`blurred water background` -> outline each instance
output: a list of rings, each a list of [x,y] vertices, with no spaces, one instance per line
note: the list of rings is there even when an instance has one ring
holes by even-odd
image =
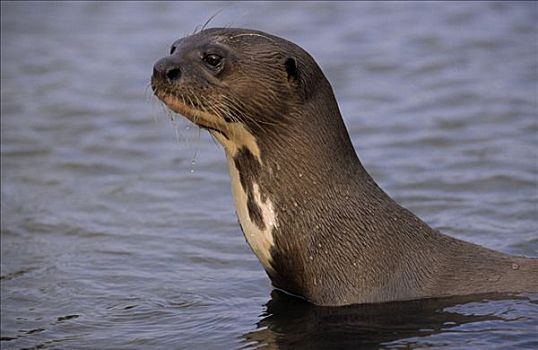
[[[345,121],[363,164],[392,197],[444,233],[512,254],[538,256],[538,108],[537,104],[538,6],[531,2],[307,2],[133,2],[1,2],[1,349],[231,349],[240,348],[301,349],[387,348],[500,349],[538,348],[538,295],[521,295],[509,300],[483,299],[409,303],[338,309],[319,308],[273,293],[268,278],[246,244],[235,217],[223,150],[204,132],[181,119],[172,123],[164,108],[152,97],[149,80],[154,62],[168,53],[171,42],[192,32],[220,10],[210,26],[239,26],[263,30],[296,42],[314,56],[333,85]]]

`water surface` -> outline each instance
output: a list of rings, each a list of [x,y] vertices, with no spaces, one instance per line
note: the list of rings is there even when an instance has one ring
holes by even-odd
[[[81,3],[1,2],[1,349],[178,349],[291,348],[380,348],[513,349],[538,347],[538,295],[468,298],[343,308],[318,308],[272,292],[269,280],[244,241],[235,216],[223,151],[207,134],[180,118],[172,123],[166,110],[152,98],[149,83],[153,63],[168,52],[170,44],[222,10],[211,25],[252,27],[285,37],[311,52],[332,83],[351,137],[364,165],[388,193],[435,228],[453,236],[512,254],[538,256],[538,133],[537,105],[538,9],[536,3],[421,3],[294,3],[141,3],[85,2]]]

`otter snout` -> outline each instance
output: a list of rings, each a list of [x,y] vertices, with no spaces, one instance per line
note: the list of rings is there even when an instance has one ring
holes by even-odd
[[[178,81],[181,77],[182,73],[181,66],[176,57],[172,56],[168,56],[163,58],[156,62],[153,68],[153,75],[152,80],[167,82],[173,82]]]

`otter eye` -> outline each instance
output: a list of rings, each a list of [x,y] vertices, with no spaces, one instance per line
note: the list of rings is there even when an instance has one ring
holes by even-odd
[[[216,69],[220,68],[222,65],[223,58],[220,56],[216,54],[208,54],[203,57],[203,60],[209,68]]]
[[[176,48],[176,46],[172,46],[170,49],[170,55],[171,55],[175,52]]]

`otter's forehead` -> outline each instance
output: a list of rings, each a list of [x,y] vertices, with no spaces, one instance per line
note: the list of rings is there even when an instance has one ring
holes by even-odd
[[[232,46],[238,46],[267,45],[275,47],[279,44],[281,49],[282,42],[289,43],[283,39],[274,36],[260,31],[238,28],[210,28],[189,36],[179,39],[172,44],[176,47],[190,48],[201,47],[212,44]]]
[[[241,37],[246,38],[250,38],[254,40],[259,40],[262,42],[268,42],[284,41],[284,39],[279,38],[261,31],[239,28],[209,28],[211,29],[206,29],[194,35],[200,35],[201,37],[214,38],[217,40],[228,41],[236,39]]]

